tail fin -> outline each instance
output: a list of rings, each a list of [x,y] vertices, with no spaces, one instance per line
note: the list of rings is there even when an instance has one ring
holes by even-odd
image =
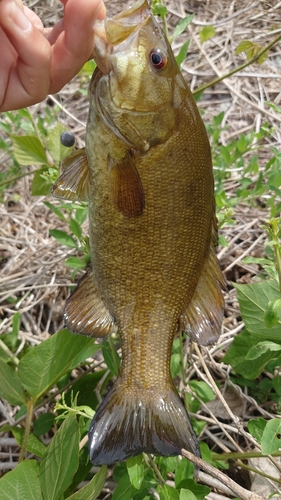
[[[135,456],[143,452],[164,456],[171,456],[180,454],[181,449],[185,448],[195,454],[200,455],[197,439],[193,430],[187,413],[174,387],[160,393],[152,389],[148,390],[142,388],[138,394],[138,388],[132,387],[128,388],[123,386],[119,379],[101,404],[91,424],[89,435],[90,458],[94,465],[110,464],[124,460],[131,456]]]

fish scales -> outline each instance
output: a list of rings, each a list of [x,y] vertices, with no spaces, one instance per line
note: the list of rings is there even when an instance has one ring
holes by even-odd
[[[89,92],[90,104],[85,150],[66,161],[66,167],[53,189],[53,195],[68,199],[89,199],[91,266],[65,305],[65,322],[72,332],[102,337],[117,329],[121,336],[122,362],[119,376],[94,417],[89,434],[90,457],[94,464],[113,463],[144,451],[166,456],[178,454],[183,447],[199,455],[198,443],[187,414],[174,386],[170,372],[170,361],[174,336],[182,329],[201,345],[214,342],[219,335],[223,312],[222,286],[223,280],[215,254],[216,232],[211,154],[205,128],[192,95],[181,74],[165,36],[151,15],[146,0],[141,0],[132,8],[107,21],[97,29],[94,54],[98,67],[93,76]]]

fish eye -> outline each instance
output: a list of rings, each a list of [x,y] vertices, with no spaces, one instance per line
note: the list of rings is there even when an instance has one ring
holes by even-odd
[[[158,49],[152,49],[149,55],[149,58],[152,64],[155,69],[160,70],[164,68],[167,64],[167,58],[165,54]]]

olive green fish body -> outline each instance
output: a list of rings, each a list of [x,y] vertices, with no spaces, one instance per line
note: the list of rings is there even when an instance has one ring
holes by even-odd
[[[89,435],[90,455],[94,464],[112,463],[143,451],[164,455],[178,454],[183,447],[198,453],[198,444],[185,409],[179,398],[171,378],[170,361],[174,336],[181,330],[187,331],[192,339],[204,344],[214,341],[219,335],[223,304],[220,287],[223,282],[215,255],[216,233],[214,210],[212,165],[208,138],[197,107],[176,63],[169,45],[149,11],[146,1],[140,1],[131,9],[106,22],[97,32],[95,56],[99,69],[94,73],[90,87],[90,107],[86,138],[86,152],[68,163],[53,191],[56,196],[89,200],[91,267],[66,304],[65,314],[66,324],[72,331],[102,337],[118,328],[122,347],[122,366],[116,382],[100,407],[92,423]]]

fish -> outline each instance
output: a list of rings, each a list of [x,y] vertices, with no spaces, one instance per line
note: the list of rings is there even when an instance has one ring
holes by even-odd
[[[163,456],[179,455],[182,447],[199,456],[199,446],[187,412],[172,380],[170,367],[173,339],[181,332],[186,332],[192,341],[205,345],[215,342],[220,334],[223,312],[223,278],[216,255],[217,237],[211,152],[206,130],[191,92],[177,64],[168,40],[151,12],[147,0],[139,0],[130,8],[96,25],[93,55],[97,65],[89,87],[89,111],[86,132],[85,148],[76,150],[64,161],[63,170],[52,190],[54,197],[89,202],[90,264],[65,306],[64,321],[70,332],[101,338],[118,331],[120,336],[122,359],[119,375],[95,414],[89,430],[89,452],[94,465],[112,464],[143,452]]]

